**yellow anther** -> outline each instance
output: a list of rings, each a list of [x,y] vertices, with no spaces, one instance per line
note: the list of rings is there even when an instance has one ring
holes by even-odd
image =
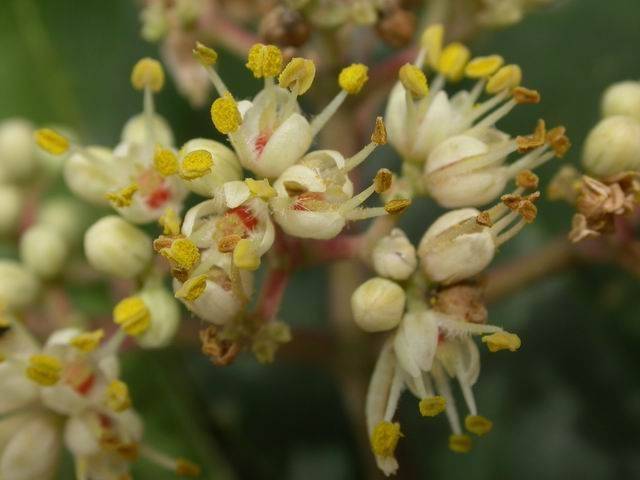
[[[375,126],[371,136],[371,141],[377,145],[385,145],[387,142],[387,133],[383,119],[383,117],[377,116],[375,122]]]
[[[491,56],[477,57],[473,59],[466,65],[465,74],[467,77],[476,79],[489,77],[495,73],[504,63],[503,57],[496,55],[489,55]]]
[[[566,134],[566,128],[563,126],[559,126],[552,129],[547,132],[547,140],[554,151],[557,157],[562,158],[568,152],[572,145],[570,140]]]
[[[277,194],[276,190],[270,185],[267,179],[260,180],[256,180],[251,178],[246,178],[245,183],[248,187],[250,191],[253,195],[262,199],[267,200],[276,196]]]
[[[170,149],[159,147],[157,147],[154,154],[154,168],[163,176],[167,177],[173,175],[178,172],[179,165],[178,160],[174,152]]]
[[[399,77],[400,81],[406,90],[410,92],[414,97],[421,98],[427,95],[428,91],[427,79],[421,69],[410,63],[407,63],[401,67],[399,71]]]
[[[386,203],[384,207],[385,211],[390,214],[399,214],[405,211],[412,203],[410,199],[395,199]]]
[[[215,100],[212,105],[210,111],[212,120],[215,127],[220,133],[228,134],[236,131],[242,122],[242,118],[238,109],[235,101],[230,93],[226,92],[222,97]]]
[[[465,428],[470,432],[475,434],[479,436],[483,436],[491,431],[493,426],[493,422],[486,418],[482,416],[478,415],[468,415],[465,419]]]
[[[159,223],[163,228],[163,234],[170,236],[176,236],[180,234],[180,230],[181,220],[173,209],[167,208],[164,213],[159,219]]]
[[[451,81],[458,81],[462,79],[465,67],[470,57],[470,52],[468,48],[457,41],[446,46],[442,52],[438,62],[438,71]]]
[[[378,170],[374,179],[374,188],[376,193],[379,194],[386,192],[390,188],[392,184],[393,178],[392,172],[385,168],[381,168],[383,169]]]
[[[486,87],[486,92],[490,94],[495,94],[507,90],[511,90],[519,86],[522,80],[522,72],[519,66],[514,64],[510,64],[502,67],[490,77]]]
[[[81,351],[87,353],[94,351],[100,344],[104,336],[104,330],[100,329],[94,330],[96,331],[82,333],[74,337],[70,342],[71,345]]]
[[[186,180],[191,180],[199,178],[211,172],[214,163],[212,155],[209,151],[201,149],[202,150],[195,150],[187,154],[184,158],[182,162],[179,175],[182,178]]]
[[[30,357],[27,369],[26,370],[26,376],[31,380],[42,386],[50,386],[54,385],[59,381],[62,370],[62,364],[60,360],[53,356],[42,354],[35,354]]]
[[[279,83],[281,87],[290,89],[299,95],[304,94],[311,86],[315,76],[316,68],[314,62],[308,59],[298,57],[294,57],[289,62],[279,76]]]
[[[426,28],[421,37],[421,46],[425,49],[427,62],[434,69],[438,67],[442,49],[444,34],[444,27],[440,24],[435,24]]]
[[[186,238],[180,238],[172,242],[170,247],[161,249],[160,253],[171,262],[175,269],[188,272],[200,261],[200,253],[198,247],[190,240]]]
[[[258,43],[252,46],[248,54],[248,59],[246,66],[253,74],[256,78],[269,77],[274,77],[278,75],[282,69],[283,56],[281,50],[277,47],[273,45],[266,45]]]
[[[136,63],[132,70],[131,77],[131,82],[134,88],[138,90],[142,90],[148,88],[153,92],[157,92],[161,90],[164,84],[165,78],[164,72],[161,64],[157,60],[150,58],[143,58]]]
[[[248,239],[241,239],[236,245],[235,249],[233,251],[233,261],[236,267],[240,269],[253,271],[258,269],[260,265],[260,258],[252,242]]]
[[[490,352],[495,352],[508,349],[513,352],[519,349],[521,345],[521,341],[518,335],[507,332],[501,331],[482,337],[482,342],[487,344],[487,346]]]
[[[400,430],[400,424],[382,421],[373,430],[370,441],[374,454],[381,457],[391,457],[393,456],[399,440],[403,435]]]
[[[338,82],[341,89],[352,95],[358,94],[368,80],[368,67],[362,63],[357,63],[344,68],[343,68],[338,77]]]
[[[130,408],[132,404],[127,384],[119,380],[113,380],[109,385],[106,392],[106,403],[108,407],[115,412],[122,412]]]
[[[196,477],[200,476],[201,472],[201,468],[197,464],[193,463],[186,459],[178,458],[176,461],[176,475],[184,477]]]
[[[471,437],[465,434],[453,434],[449,436],[449,449],[454,452],[459,453],[467,453],[471,450],[472,444]]]
[[[196,42],[196,46],[193,50],[193,54],[200,64],[204,66],[213,66],[217,62],[218,56],[217,52],[213,49],[199,42]]]
[[[200,297],[206,289],[208,276],[206,274],[202,274],[197,276],[193,278],[188,279],[175,293],[175,297],[188,301],[194,301]]]
[[[423,398],[419,403],[419,409],[422,416],[429,417],[434,417],[436,416],[445,410],[446,403],[446,399],[441,396],[432,396],[434,397]]]
[[[148,329],[151,322],[151,315],[149,309],[141,298],[136,296],[132,296],[121,300],[115,307],[113,311],[113,321],[120,326],[128,335],[135,336],[142,334]]]
[[[60,155],[68,151],[70,144],[67,138],[52,129],[44,128],[35,131],[34,136],[36,142],[38,146],[47,152],[54,155]]]
[[[139,189],[138,183],[132,183],[132,184],[122,189],[115,192],[111,192],[106,194],[106,198],[116,207],[120,208],[127,207],[131,205],[133,196]]]

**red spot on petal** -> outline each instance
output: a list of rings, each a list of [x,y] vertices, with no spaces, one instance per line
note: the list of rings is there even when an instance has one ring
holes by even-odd
[[[154,189],[147,197],[145,200],[147,206],[152,209],[158,209],[168,201],[171,197],[171,191],[167,186],[163,184]]]
[[[256,152],[257,152],[258,157],[261,156],[264,149],[270,138],[271,134],[271,132],[262,132],[256,139],[254,143],[254,147]]]
[[[84,396],[85,396],[89,393],[95,382],[95,375],[91,374],[93,375],[88,376],[84,381],[79,384],[75,386],[75,390],[80,394]]]
[[[251,231],[255,229],[258,223],[258,221],[252,213],[249,208],[244,206],[240,206],[230,210],[225,215],[236,215],[247,230]]]

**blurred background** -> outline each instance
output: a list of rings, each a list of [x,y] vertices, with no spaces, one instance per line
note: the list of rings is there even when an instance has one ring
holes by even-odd
[[[448,426],[444,418],[427,421],[418,416],[414,399],[404,398],[398,413],[405,436],[399,445],[400,478],[472,479],[619,479],[640,478],[640,281],[613,266],[583,263],[490,306],[490,322],[520,334],[524,345],[516,355],[483,355],[483,370],[475,391],[481,413],[494,421],[495,429],[464,457],[447,451]],[[126,355],[124,376],[145,419],[147,440],[164,450],[196,460],[204,466],[204,479],[370,479],[370,452],[361,447],[336,374],[346,362],[362,362],[354,370],[370,374],[372,357],[337,348],[328,333],[327,274],[316,271],[298,273],[286,294],[281,315],[300,336],[305,346],[287,346],[272,365],[259,365],[248,354],[226,369],[213,367],[199,351],[195,328],[192,339],[163,352],[133,352]],[[86,143],[116,144],[123,122],[141,109],[141,98],[129,85],[130,68],[141,56],[158,56],[157,47],[140,39],[139,10],[132,0],[0,0],[0,119],[18,116],[43,124],[70,125]],[[582,140],[598,119],[600,95],[607,85],[623,79],[640,79],[640,2],[636,0],[569,0],[530,15],[518,26],[480,35],[471,46],[475,54],[498,53],[523,67],[525,84],[542,92],[542,104],[517,110],[502,125],[509,132],[529,131],[542,115],[549,125],[565,124],[575,147],[562,162],[579,162]],[[542,201],[538,220],[505,248],[497,258],[497,265],[534,252],[537,247],[567,233],[572,213],[568,206]],[[157,108],[173,126],[178,143],[197,136],[216,137],[207,108],[193,110],[170,82],[157,99]],[[239,59],[221,51],[225,77],[239,97],[248,96],[256,86]],[[101,284],[72,293],[74,305],[86,315],[103,315],[111,309]],[[440,211],[427,201],[416,202],[401,223],[415,240]],[[133,475],[136,480],[167,478],[167,474],[140,460]],[[389,147],[378,152],[370,168],[400,165]],[[552,162],[541,169],[543,185],[559,165]],[[59,479],[72,479],[71,461],[67,458]],[[15,249],[5,242],[0,248],[0,255],[16,257]]]

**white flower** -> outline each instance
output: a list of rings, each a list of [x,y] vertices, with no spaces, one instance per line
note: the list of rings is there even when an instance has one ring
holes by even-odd
[[[178,153],[181,167],[184,167],[184,161],[191,153],[204,150],[212,156],[212,165],[209,172],[197,178],[189,179],[185,181],[187,188],[197,194],[207,197],[211,197],[216,189],[220,187],[227,182],[241,180],[242,176],[242,170],[237,157],[234,152],[227,147],[220,143],[212,140],[204,139],[192,139],[183,145]]]
[[[147,285],[137,295],[141,298],[149,310],[150,316],[150,324],[146,331],[136,337],[137,343],[145,348],[158,348],[167,346],[173,340],[179,325],[181,314],[178,303],[172,294],[164,287],[160,285]]]
[[[13,183],[21,182],[26,180],[34,174],[38,166],[33,141],[33,136],[34,128],[30,123],[24,120],[15,118],[17,119],[10,119],[0,122],[0,182]]]
[[[585,142],[582,160],[582,164],[589,173],[602,177],[610,176],[627,171],[640,171],[640,121],[630,116],[617,115],[604,118],[590,131]]]
[[[113,215],[102,218],[87,230],[84,240],[84,249],[87,259],[92,267],[102,273],[119,278],[133,278],[141,274],[148,266],[153,256],[152,243],[146,233],[117,216]]]

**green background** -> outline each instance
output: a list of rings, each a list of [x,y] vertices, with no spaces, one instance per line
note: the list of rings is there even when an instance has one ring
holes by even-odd
[[[475,390],[481,412],[495,422],[495,429],[467,456],[454,455],[446,449],[447,424],[442,417],[428,422],[418,417],[414,400],[405,396],[398,413],[405,434],[398,451],[401,468],[399,478],[493,479],[640,478],[640,285],[637,278],[605,265],[585,265],[539,283],[490,308],[490,322],[518,332],[524,343],[518,354],[483,355],[483,371]],[[258,365],[247,356],[225,370],[213,368],[196,348],[175,348],[163,352],[131,353],[125,359],[125,378],[131,384],[136,404],[146,419],[148,442],[171,453],[195,459],[205,466],[205,478],[288,479],[365,478],[367,474],[329,365],[337,360],[330,355],[301,362],[287,356],[269,367]],[[143,55],[157,55],[156,47],[139,39],[138,13],[130,0],[1,0],[0,5],[0,118],[23,115],[37,123],[71,124],[86,142],[115,144],[123,122],[141,108],[141,97],[129,87],[130,66]],[[551,125],[565,123],[575,146],[563,162],[579,162],[581,141],[597,120],[601,91],[612,82],[640,77],[640,2],[636,0],[572,0],[532,15],[518,26],[482,35],[472,46],[476,54],[496,52],[523,66],[526,85],[542,91],[543,104],[518,110],[502,124],[508,132],[528,132],[540,115]],[[302,272],[286,295],[281,317],[294,326],[326,331],[326,275]],[[571,209],[542,201],[538,221],[504,249],[496,264],[524,254],[569,229]],[[194,112],[170,84],[158,98],[158,110],[171,121],[179,142],[192,137],[214,135],[206,109]],[[426,202],[419,202],[402,221],[414,239],[439,212]],[[237,60],[223,55],[226,78],[233,78],[233,88],[240,96],[250,94],[254,85]],[[90,313],[106,308],[97,291],[75,295],[79,307]],[[133,472],[136,479],[172,478],[141,460]],[[378,152],[374,163],[388,165],[391,151]],[[557,163],[543,167],[542,178],[547,182]],[[67,458],[60,479],[72,478]]]

